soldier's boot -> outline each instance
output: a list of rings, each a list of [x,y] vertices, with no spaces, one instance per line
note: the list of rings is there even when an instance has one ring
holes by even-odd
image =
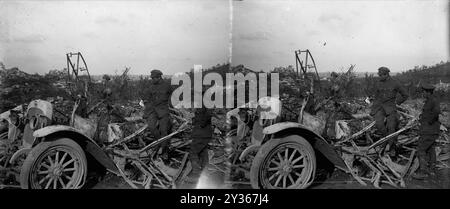
[[[428,177],[429,176],[426,170],[422,169],[420,169],[412,175],[413,178],[422,180]]]
[[[197,183],[202,171],[201,163],[199,158],[197,157],[191,157],[190,161],[191,163],[192,169],[188,176],[187,175],[185,181],[189,183]]]
[[[436,177],[437,175],[436,165],[433,163],[429,163],[428,168],[428,172],[431,176]]]
[[[413,178],[418,179],[424,179],[428,177],[429,175],[427,169],[427,163],[423,156],[419,156],[419,166],[420,166],[418,171],[412,175]]]

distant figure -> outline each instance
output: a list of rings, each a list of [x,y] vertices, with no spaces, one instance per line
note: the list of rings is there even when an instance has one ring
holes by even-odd
[[[351,119],[351,114],[347,106],[342,103],[342,99],[344,94],[343,84],[339,79],[339,74],[332,71],[330,79],[330,85],[328,88],[328,92],[329,96],[324,105],[324,109],[326,114],[325,125],[325,135],[333,141],[337,141],[336,128],[336,121],[340,120],[344,120]]]
[[[75,114],[79,115],[80,117],[87,118],[88,116],[88,110],[87,106],[88,100],[86,96],[86,92],[85,92],[87,85],[87,81],[82,82],[83,86],[81,86],[79,85],[77,89],[75,98],[73,98],[74,100],[79,101],[78,107],[76,110]]]
[[[101,98],[103,101],[103,105],[105,105],[106,112],[102,111],[98,112],[99,117],[98,126],[98,136],[97,138],[99,143],[106,143],[108,140],[108,133],[107,135],[108,124],[111,122],[112,118],[111,116],[113,111],[113,94],[111,88],[111,84],[110,82],[111,78],[107,75],[105,74],[102,78],[102,88],[100,92]]]
[[[77,94],[77,100],[79,101],[79,105],[75,113],[81,117],[86,118],[88,118],[88,114],[87,103],[88,102],[86,97],[85,96],[81,94]]]
[[[113,97],[110,80],[112,79],[107,75],[105,74],[103,77],[102,81],[103,85],[103,88],[101,94],[103,100],[104,98],[104,103],[109,111],[111,111],[112,107],[112,101]]]
[[[427,177],[430,174],[435,175],[436,154],[434,144],[439,135],[440,129],[440,124],[439,120],[440,108],[439,102],[433,93],[435,87],[428,84],[422,85],[423,95],[426,101],[425,101],[422,112],[420,116],[419,123],[420,121],[419,133],[420,137],[419,142],[417,149],[418,153],[418,157],[420,166],[418,172],[412,177],[420,179]]]
[[[377,130],[382,137],[386,136],[393,133],[397,131],[398,125],[398,120],[397,109],[396,105],[402,104],[408,97],[407,93],[403,87],[389,75],[390,70],[386,67],[381,67],[378,69],[379,81],[375,85],[375,90],[374,101],[371,110],[370,115],[375,118],[376,126]],[[395,144],[396,146],[397,137],[393,137],[393,138],[389,140],[386,147],[386,151],[388,151],[391,156],[396,156],[396,151]],[[397,95],[401,96],[397,99]]]
[[[172,92],[172,88],[170,83],[164,81],[162,78],[163,73],[159,70],[151,70],[151,84],[144,90],[144,94],[143,96],[145,109],[144,110],[144,117],[147,121],[149,129],[156,139],[159,139],[167,135],[171,127],[169,115],[169,102]],[[165,140],[160,146],[158,153],[161,154],[161,158],[166,161],[169,159],[169,140]]]
[[[331,73],[330,82],[329,93],[332,100],[338,102],[341,96],[341,88],[338,78],[339,80],[339,76],[338,73],[334,72]]]

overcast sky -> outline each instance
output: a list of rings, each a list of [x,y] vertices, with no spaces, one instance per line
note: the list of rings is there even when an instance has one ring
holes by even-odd
[[[63,69],[66,65],[65,53],[70,52],[81,52],[85,58],[91,74],[113,73],[117,70],[121,72],[125,66],[131,67],[131,74],[147,74],[153,68],[161,69],[165,74],[187,71],[196,64],[207,66],[228,62],[229,58],[230,28],[230,15],[229,2],[220,0],[214,1],[179,1],[22,1],[0,1],[0,58],[7,67],[17,66],[27,72],[46,72],[50,69]]]
[[[403,71],[412,68],[416,65],[430,65],[449,60],[448,1],[419,1],[415,0],[401,1],[286,1],[254,1],[247,0],[234,2],[233,43],[233,62],[243,64],[257,70],[268,70],[278,66],[296,65],[294,51],[300,49],[309,49],[312,53],[319,71],[325,72],[347,68],[352,64],[356,64],[356,71],[376,71],[379,66],[387,66],[393,71]]]
[[[301,49],[310,49],[315,59],[318,69],[323,72],[335,70],[355,64],[358,71],[375,71],[380,66],[387,66],[393,71],[402,71],[412,68],[416,65],[430,65],[449,60],[448,1],[443,0],[421,1],[414,0],[404,1],[298,1],[256,0],[232,1],[232,9],[228,0],[215,0],[183,1],[179,0],[129,1],[0,1],[0,60],[8,67],[16,66],[27,72],[44,73],[51,69],[61,69],[66,66],[65,53],[81,51],[92,74],[97,74],[121,72],[125,66],[131,67],[131,74],[146,74],[153,68],[161,69],[165,74],[187,71],[196,63],[207,67],[226,62],[230,59],[229,47],[232,46],[232,65],[242,64],[254,70],[271,70],[277,66],[295,65],[294,50]]]

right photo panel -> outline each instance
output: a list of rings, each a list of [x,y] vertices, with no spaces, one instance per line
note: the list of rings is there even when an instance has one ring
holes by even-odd
[[[449,5],[448,1],[310,1],[245,0],[231,2],[231,61],[229,71],[234,73],[227,75],[226,114],[228,129],[226,137],[229,166],[226,183],[228,189],[389,189],[393,188],[416,189],[437,189],[450,188],[449,173],[450,145],[450,118]]]

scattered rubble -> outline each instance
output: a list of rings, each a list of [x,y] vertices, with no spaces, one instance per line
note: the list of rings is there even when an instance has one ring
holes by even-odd
[[[302,121],[299,117],[303,114],[303,124],[311,129],[322,134],[337,151],[344,161],[347,168],[346,172],[362,185],[372,184],[376,188],[381,188],[383,184],[404,188],[410,176],[419,166],[416,147],[419,138],[418,131],[418,119],[422,109],[423,101],[419,99],[408,100],[403,105],[399,106],[400,122],[398,131],[386,137],[376,136],[373,119],[368,115],[370,108],[365,98],[350,98],[346,96],[339,100],[342,110],[327,106],[329,96],[325,92],[308,101],[308,94],[311,90],[301,82],[300,78],[296,80],[295,72],[290,69],[278,69],[281,81],[280,89],[283,106],[282,114],[283,121]],[[251,123],[249,121],[244,129],[228,133],[232,146],[228,153],[231,165],[231,177],[229,183],[233,185],[248,184],[250,178],[249,174],[253,159],[258,149],[251,137],[253,132]],[[441,125],[441,134],[435,145],[438,169],[448,168],[450,156],[449,147],[450,141],[448,127],[449,114],[448,103],[441,103],[442,114],[440,116]],[[393,137],[398,137],[398,154],[395,159],[384,153],[386,141]],[[347,72],[339,75],[341,87],[351,82],[353,65]],[[243,152],[247,152],[245,158],[240,157]],[[331,114],[335,114],[335,118],[330,119]],[[255,113],[246,112],[247,116]],[[242,139],[237,141],[233,137]],[[323,125],[331,123],[328,127]],[[329,129],[333,129],[330,135]],[[345,118],[350,114],[350,118]]]
[[[185,109],[171,109],[172,130],[169,135],[160,139],[155,139],[147,128],[146,122],[142,119],[143,109],[139,101],[117,100],[113,106],[113,114],[106,130],[106,143],[99,146],[113,159],[119,169],[121,177],[133,188],[177,188],[179,184],[183,182],[183,178],[190,172],[190,164],[188,158],[188,153],[191,136],[193,111]],[[9,128],[9,111],[1,115],[0,126],[0,184],[2,188],[18,186],[21,162],[10,164],[9,159],[19,148],[23,147],[22,136],[23,130],[18,132],[19,134],[13,137],[8,134]],[[225,145],[223,137],[227,127],[225,122],[221,122],[220,117],[224,118],[224,112],[218,109],[212,122],[214,129],[214,136],[209,145],[210,166],[208,166],[208,172],[226,172],[226,159],[223,152]],[[51,124],[69,125],[74,115],[73,109],[79,104],[71,97],[63,93],[64,97],[57,94],[46,94],[43,98],[52,103],[53,113]],[[101,121],[107,113],[106,107],[98,96],[98,90],[100,86],[94,83],[86,94],[89,96],[89,121]],[[29,77],[41,79],[39,75],[28,75],[16,69],[0,70],[1,85],[7,85],[13,79],[22,80]],[[158,145],[165,140],[170,140],[171,159],[167,162],[163,162],[156,153]],[[126,88],[127,75],[128,69],[120,76],[113,77],[114,87],[120,88]],[[23,100],[32,98],[25,97],[18,101],[13,101],[8,106],[22,104],[19,113],[19,120],[25,120],[24,115],[28,104]],[[2,96],[9,95],[11,90],[2,88]],[[61,85],[61,92],[70,92],[67,86]],[[80,128],[83,124],[74,124]],[[22,130],[19,126],[13,130]],[[13,85],[12,89],[17,88]]]
[[[323,134],[339,153],[346,165],[349,173],[356,181],[363,185],[373,184],[378,189],[383,183],[396,187],[406,187],[406,180],[418,167],[417,152],[416,147],[418,140],[417,120],[423,103],[420,99],[409,100],[399,107],[400,119],[400,130],[386,137],[378,137],[374,132],[374,123],[368,114],[368,105],[363,98],[343,98],[340,102],[346,112],[329,119],[329,110],[333,110],[329,107],[330,95],[311,95],[311,89],[289,69],[279,69],[281,82],[280,87],[284,118],[288,121],[297,121],[301,115],[305,124]],[[178,188],[183,179],[191,170],[188,155],[193,112],[185,109],[171,109],[172,130],[170,135],[156,140],[146,127],[146,122],[142,119],[143,110],[138,100],[129,100],[115,103],[114,108],[119,117],[113,118],[107,129],[107,143],[102,147],[112,158],[120,170],[120,175],[131,188]],[[229,184],[249,184],[249,173],[255,150],[249,149],[246,157],[242,158],[245,149],[254,145],[251,128],[234,132],[228,132],[230,124],[226,124],[226,110],[215,110],[215,117],[212,122],[214,129],[214,136],[209,145],[210,164],[206,169],[211,173],[229,174]],[[62,82],[56,82],[59,90],[46,92],[48,82],[44,82],[45,87],[31,83],[41,79],[36,75],[29,75],[14,68],[0,70],[1,96],[7,96],[19,92],[18,97],[28,94],[35,89],[42,89],[33,97],[24,97],[19,100],[10,100],[8,104],[3,101],[1,108],[10,108],[21,104],[18,116],[22,117],[28,101],[36,97],[44,98],[52,103],[54,108],[53,124],[69,124],[74,102],[67,92]],[[8,131],[8,122],[0,119],[0,188],[17,187],[20,163],[8,164],[9,157],[22,146],[21,135],[13,136],[17,140],[10,141],[11,137]],[[436,143],[437,169],[448,169],[450,156],[450,104],[442,102],[440,120],[442,124],[441,133]],[[91,119],[99,119],[106,111],[94,88],[91,93],[92,97],[89,102]],[[398,156],[395,160],[384,154],[384,142],[397,135],[399,150]],[[171,160],[164,163],[156,154],[157,145],[165,140],[170,140]],[[353,65],[347,72],[340,75],[341,85],[345,86],[353,80]],[[126,82],[128,69],[121,75],[114,78],[117,88],[123,88]],[[244,134],[243,140],[230,142],[232,147],[228,147],[226,134],[229,136],[235,134]],[[11,84],[15,80],[26,80],[31,82]],[[350,113],[352,119],[344,119],[344,115]],[[329,128],[333,130],[332,138],[328,133]],[[233,70],[246,69],[241,66]],[[2,114],[4,119],[9,117]]]

